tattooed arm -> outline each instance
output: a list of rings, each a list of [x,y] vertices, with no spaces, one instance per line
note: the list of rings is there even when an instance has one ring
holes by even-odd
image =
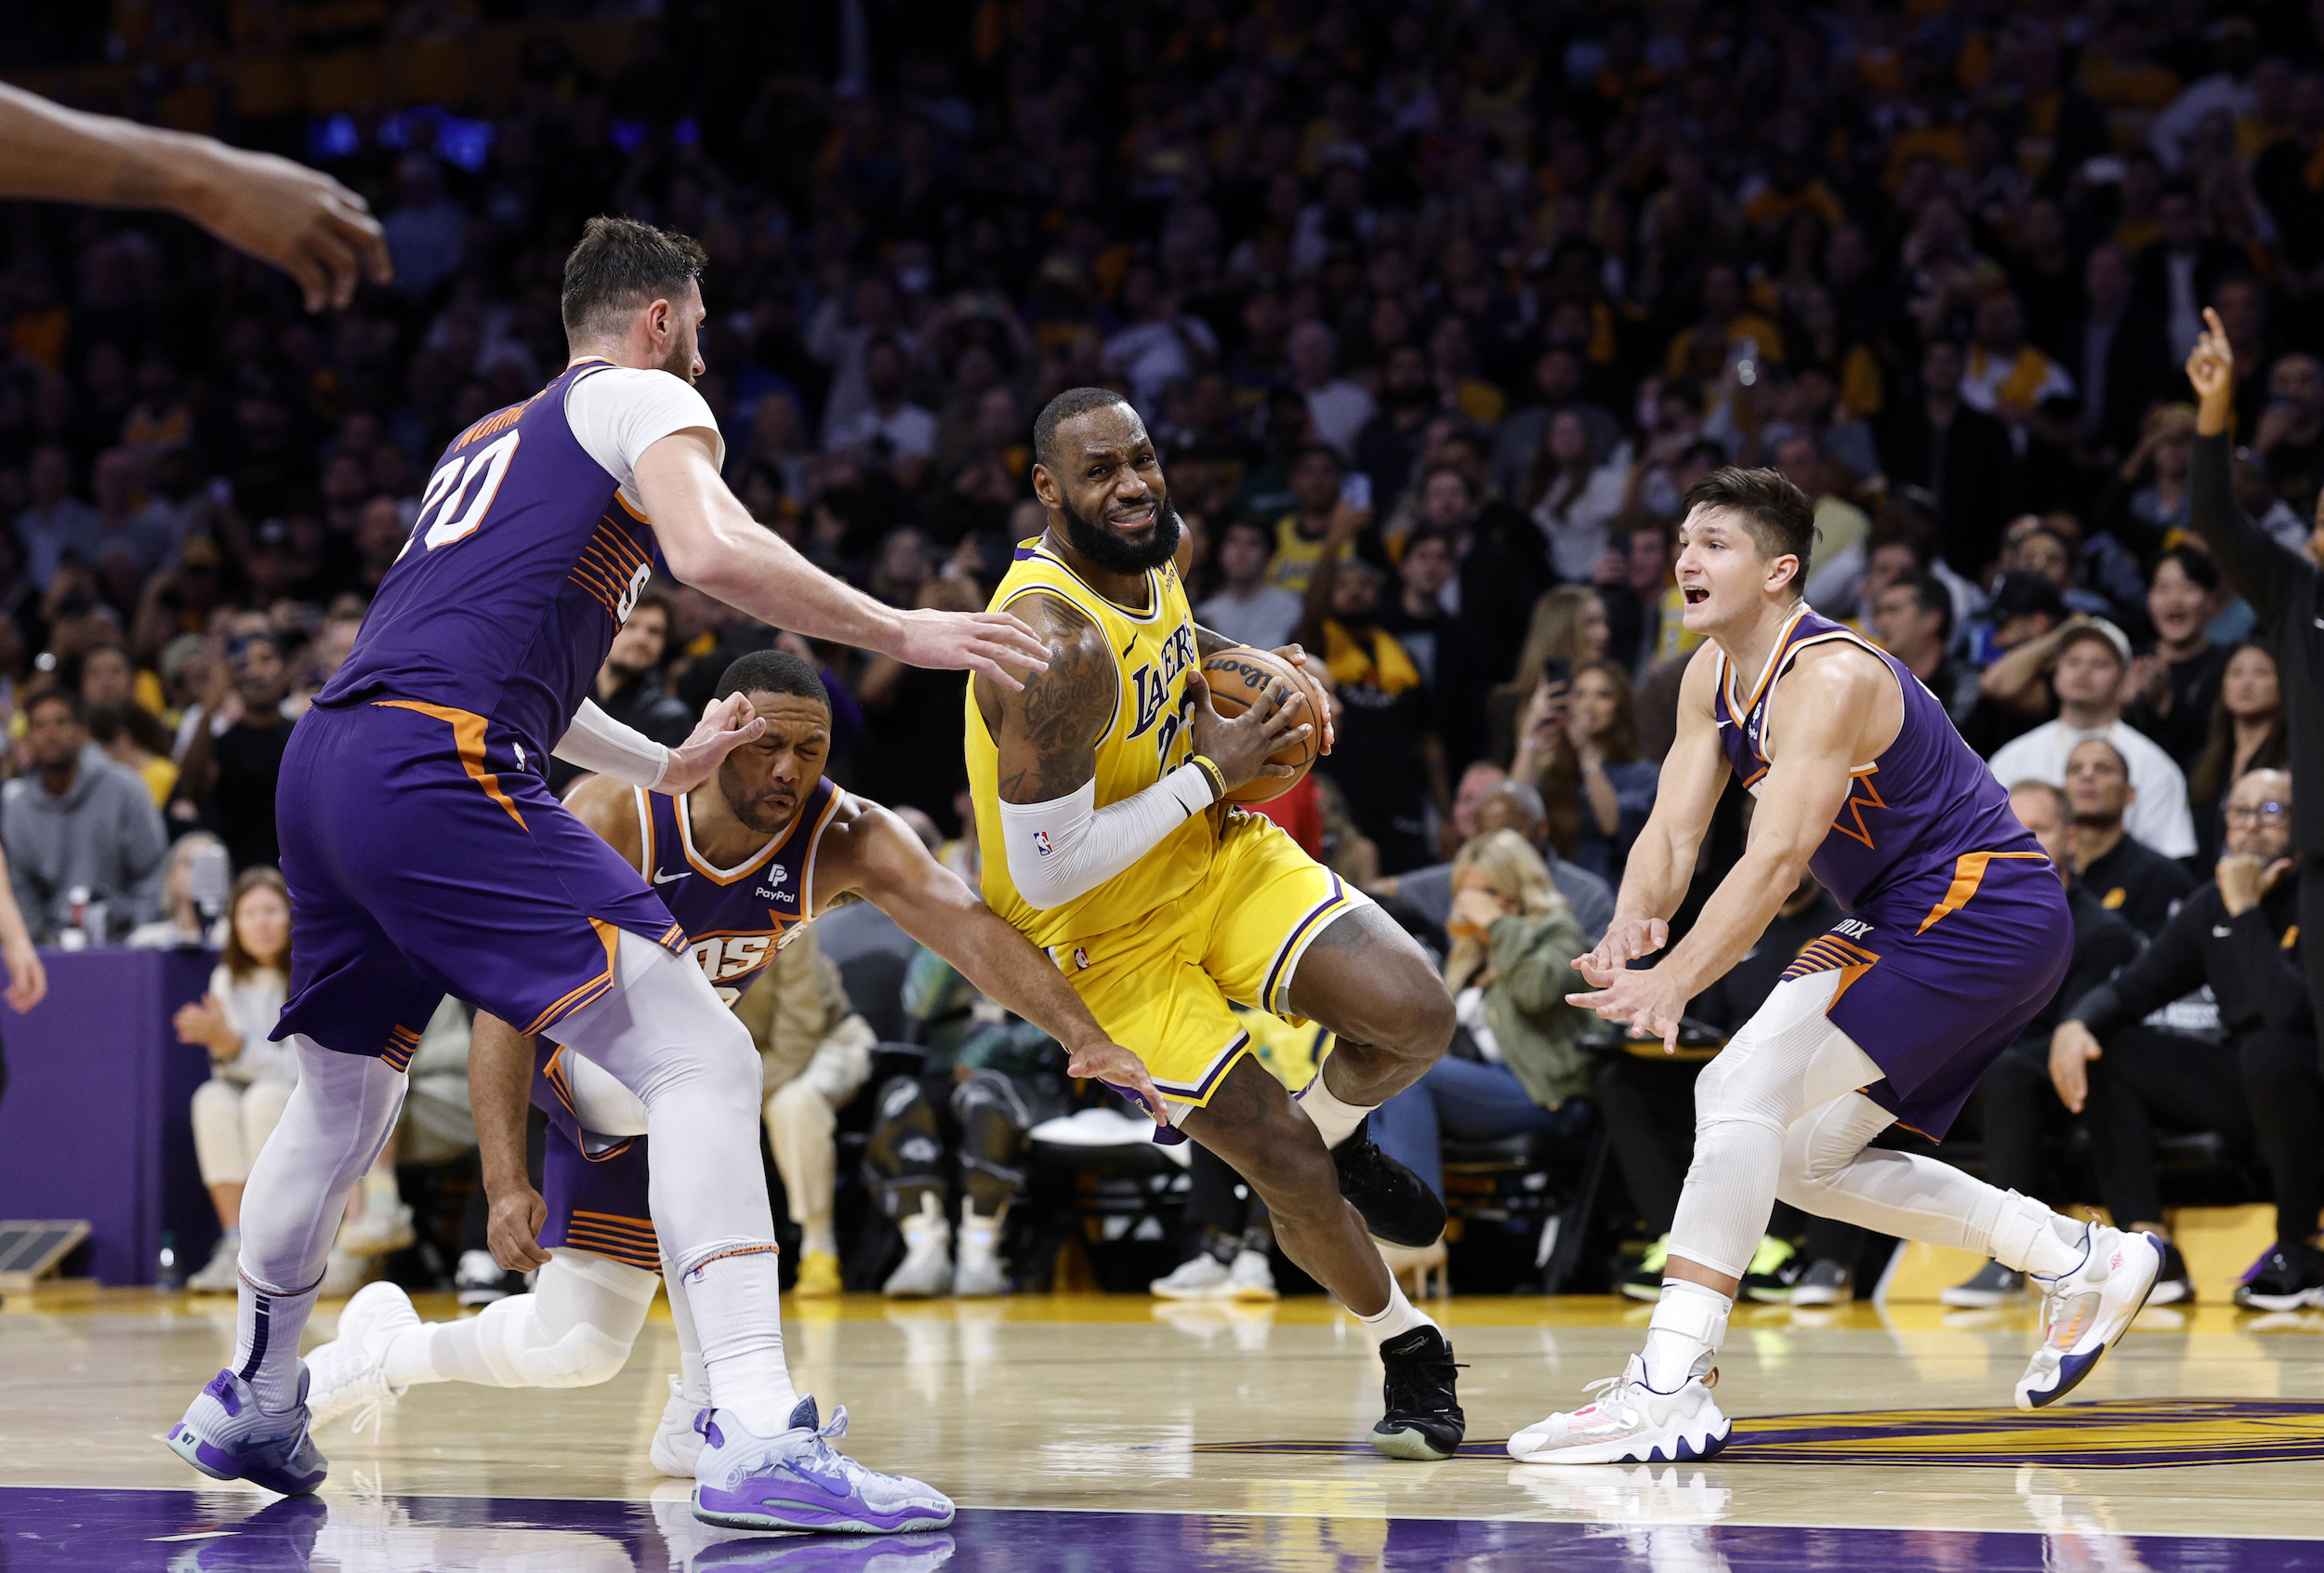
[[[1076,606],[1054,596],[1036,593],[1022,598],[1010,607],[1047,646],[1049,669],[1029,675],[1022,691],[1007,692],[982,674],[974,680],[977,702],[999,753],[999,797],[1004,803],[1037,803],[1066,796],[1094,777],[1096,746],[1110,723],[1118,697],[1118,668],[1103,629]]]

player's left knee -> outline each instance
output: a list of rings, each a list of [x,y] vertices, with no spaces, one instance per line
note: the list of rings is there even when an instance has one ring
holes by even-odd
[[[1414,964],[1385,968],[1369,999],[1350,1000],[1352,1020],[1340,1030],[1343,1038],[1407,1058],[1432,1064],[1448,1049],[1456,1024],[1455,1004],[1435,973],[1417,958]]]

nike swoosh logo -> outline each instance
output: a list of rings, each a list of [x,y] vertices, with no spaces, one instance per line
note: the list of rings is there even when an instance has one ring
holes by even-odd
[[[852,1495],[852,1487],[845,1474],[836,1470],[827,1472],[812,1468],[795,1460],[787,1461],[789,1469],[803,1478],[820,1487],[836,1497],[847,1498]]]
[[[664,874],[657,868],[651,877],[652,883],[658,885],[673,882],[685,877],[683,872],[673,874]]]

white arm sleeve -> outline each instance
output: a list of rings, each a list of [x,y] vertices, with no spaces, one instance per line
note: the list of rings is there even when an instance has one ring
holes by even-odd
[[[1181,766],[1147,789],[1101,811],[1095,809],[1094,779],[1065,797],[1036,804],[999,804],[1007,866],[1018,892],[1036,909],[1048,909],[1079,897],[1123,871],[1189,817],[1213,805],[1208,778],[1192,763]]]
[[[551,750],[556,757],[576,766],[650,790],[659,786],[671,756],[670,749],[611,717],[592,701],[584,700],[567,731]]]
[[[727,447],[713,415],[701,394],[685,379],[662,371],[613,367],[582,377],[568,386],[565,403],[566,417],[577,442],[618,483],[621,496],[641,518],[645,510],[635,487],[634,468],[639,456],[663,437],[679,430],[706,428],[717,437],[716,462],[722,470]]]

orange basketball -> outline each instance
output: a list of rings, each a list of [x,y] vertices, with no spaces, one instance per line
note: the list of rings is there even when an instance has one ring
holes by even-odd
[[[1304,693],[1307,702],[1299,718],[1311,731],[1271,756],[1271,764],[1290,768],[1296,773],[1287,777],[1258,776],[1227,792],[1226,801],[1245,805],[1267,801],[1287,792],[1302,778],[1320,750],[1327,703],[1319,685],[1284,658],[1255,647],[1237,646],[1211,654],[1203,663],[1203,673],[1209,686],[1211,707],[1222,719],[1241,715],[1261,693],[1272,693],[1281,704],[1294,692]]]

